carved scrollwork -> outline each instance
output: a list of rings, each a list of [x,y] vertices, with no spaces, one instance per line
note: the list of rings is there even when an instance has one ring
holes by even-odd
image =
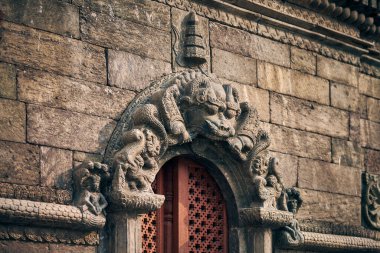
[[[376,175],[373,175],[369,173],[365,173],[364,178],[366,186],[363,198],[363,207],[364,211],[363,215],[370,226],[380,231],[380,176]]]

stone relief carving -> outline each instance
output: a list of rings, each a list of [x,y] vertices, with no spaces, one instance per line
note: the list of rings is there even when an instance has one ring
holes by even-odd
[[[80,208],[84,212],[88,211],[95,215],[104,214],[104,210],[108,204],[104,196],[100,191],[101,183],[101,179],[105,180],[109,177],[108,166],[103,164],[98,163],[94,163],[90,161],[86,161],[73,171],[74,185],[74,205]]]
[[[364,175],[365,187],[363,199],[363,214],[365,219],[370,226],[375,229],[380,230],[380,176],[376,175],[373,175],[369,173],[365,173]]]

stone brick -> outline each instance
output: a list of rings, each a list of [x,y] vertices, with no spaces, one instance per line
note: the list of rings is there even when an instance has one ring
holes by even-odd
[[[300,158],[299,160],[298,187],[306,189],[317,190],[348,195],[357,196],[361,196],[361,171],[352,167],[349,167],[326,162],[308,159]]]
[[[105,47],[119,50],[124,50],[142,56],[169,62],[171,61],[171,38],[169,32],[160,30],[129,21],[99,13],[93,12],[85,12],[81,18],[81,27],[82,39],[91,43],[98,44]]]
[[[303,204],[298,213],[296,217],[301,220],[303,219],[308,220],[313,219],[313,221],[331,222],[336,224],[353,225],[361,226],[361,197],[356,197],[350,196],[309,190],[300,189],[301,195],[303,199]]]
[[[35,105],[28,105],[28,141],[34,143],[61,148],[95,153],[99,153],[103,152],[110,136],[115,126],[115,122],[111,120],[58,109],[54,109]]]
[[[20,142],[24,142],[26,138],[25,126],[26,120],[26,115],[25,104],[17,101],[5,99],[0,99],[0,140],[4,140]]]
[[[271,142],[270,150],[276,151],[293,155],[315,159],[330,161],[331,155],[330,151],[331,145],[330,137],[298,130],[293,129],[265,123],[264,122],[263,127],[270,135],[272,141]]]
[[[16,87],[16,69],[14,65],[4,63],[0,63],[0,97],[8,98],[12,99],[16,99],[17,88]]]
[[[362,94],[380,99],[380,79],[369,76],[368,75],[360,74],[359,77],[359,92]]]
[[[237,29],[211,22],[210,25],[210,43],[211,47],[215,47],[220,49],[238,54],[249,57],[273,63],[284,66],[290,67],[290,50],[289,46],[278,42]]]
[[[363,95],[360,95],[359,103],[360,111],[360,117],[366,119],[368,118],[367,111],[367,97]]]
[[[96,246],[92,246],[74,245],[56,244],[49,244],[49,253],[95,253],[97,252],[97,248]]]
[[[109,75],[109,82],[111,86],[115,86],[121,88],[138,91],[143,89],[149,86],[151,81],[163,75],[171,72],[171,64],[157,60],[150,59],[141,57],[140,56],[120,51],[109,50],[108,53]]]
[[[276,157],[279,161],[279,166],[280,176],[282,177],[283,183],[285,187],[293,187],[297,185],[298,169],[298,157],[290,155],[271,151],[270,154],[272,157]]]
[[[371,172],[369,173],[379,174],[380,176],[380,151],[379,151],[367,149],[365,151],[365,165],[366,171]]]
[[[41,104],[47,106],[71,110],[72,111],[84,113],[99,116],[114,118],[118,118],[124,110],[129,102],[134,98],[135,93],[125,90],[78,80],[45,72],[28,69],[19,73],[18,79],[19,87],[19,100],[27,102]]]
[[[318,102],[324,104],[329,104],[329,85],[328,81],[321,78],[306,74],[300,72],[266,63],[262,62],[258,62],[258,83],[259,87],[260,87],[281,93],[291,95],[308,100]]]
[[[378,123],[362,119],[360,121],[360,128],[361,144],[362,146],[380,150],[380,123]]]
[[[0,59],[11,62],[20,63],[34,68],[57,72],[70,76],[95,82],[106,83],[106,66],[104,49],[83,42],[78,40],[63,37],[53,34],[5,22],[1,22],[0,27],[3,28],[2,35],[2,43],[0,43]]]
[[[4,19],[11,22],[25,24],[25,25],[59,34],[72,36],[79,39],[79,12],[78,7],[68,4],[56,1],[46,0],[20,0],[16,1],[12,0],[4,0],[0,2],[0,7]]]
[[[368,97],[367,100],[367,107],[368,119],[373,121],[380,122],[380,100],[378,99],[373,99],[375,98]]]
[[[253,87],[248,85],[244,85],[227,81],[222,80],[226,83],[230,84],[238,90],[239,94],[239,98],[241,102],[247,102],[255,108],[257,109],[259,115],[259,119],[266,122],[269,122],[270,117],[269,106],[269,92],[265,90]]]
[[[257,82],[256,60],[246,57],[245,57],[215,48],[212,51],[212,71],[219,77],[245,84],[255,85]]]
[[[301,49],[295,47],[291,47],[291,68],[304,72],[315,75],[316,73],[316,55],[312,52]]]
[[[101,155],[97,154],[88,153],[76,151],[75,150],[73,158],[75,162],[76,161],[81,162],[89,160],[90,161],[97,162],[101,162],[103,158]]]
[[[347,64],[328,58],[317,55],[317,75],[330,80],[349,85],[356,87],[358,86],[359,70],[358,68],[351,65]]]
[[[363,165],[364,157],[364,155],[359,143],[338,139],[333,138],[332,141],[332,159],[333,163],[334,163],[345,166],[356,167],[362,169]]]
[[[20,184],[35,185],[39,184],[40,178],[40,170],[39,166],[40,162],[40,152],[39,147],[33,145],[27,144],[0,141],[0,181],[3,182]]]
[[[339,137],[348,137],[349,133],[349,116],[348,112],[343,111],[311,102],[273,93],[271,95],[271,122],[298,129]]]
[[[73,164],[72,151],[65,150],[48,147],[41,147],[41,185],[63,189],[70,189],[72,182],[72,168]]]
[[[360,142],[360,115],[357,113],[350,113],[350,121],[349,132],[350,130],[349,136],[349,140],[352,141],[356,142]]]
[[[86,8],[88,7],[92,10],[110,15],[112,17],[116,16],[124,19],[129,20],[159,29],[170,31],[170,7],[160,3],[152,1],[144,0],[111,0],[113,1],[105,0],[93,0],[91,1],[86,1],[79,4]]]
[[[49,250],[48,245],[50,245],[46,243],[26,242],[25,242],[17,240],[1,240],[0,243],[0,252],[9,253],[49,253]]]
[[[331,105],[338,108],[342,109],[356,112],[359,111],[360,103],[360,97],[358,89],[354,87],[350,86],[343,85],[336,83],[332,83],[331,86]]]

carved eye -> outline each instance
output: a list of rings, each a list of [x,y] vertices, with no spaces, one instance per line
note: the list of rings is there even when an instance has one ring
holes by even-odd
[[[236,117],[237,114],[235,110],[227,109],[225,113],[226,118],[229,119]]]

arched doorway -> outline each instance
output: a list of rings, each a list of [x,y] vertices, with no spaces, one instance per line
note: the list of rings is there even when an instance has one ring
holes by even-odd
[[[226,204],[221,192],[216,182],[207,171],[207,167],[191,159],[180,157],[171,160],[165,164],[158,174],[153,185],[156,193],[165,195],[166,200],[164,204],[159,210],[143,215],[142,220],[142,241],[143,253],[177,253],[181,252],[198,253],[224,253],[228,252],[228,229]]]

